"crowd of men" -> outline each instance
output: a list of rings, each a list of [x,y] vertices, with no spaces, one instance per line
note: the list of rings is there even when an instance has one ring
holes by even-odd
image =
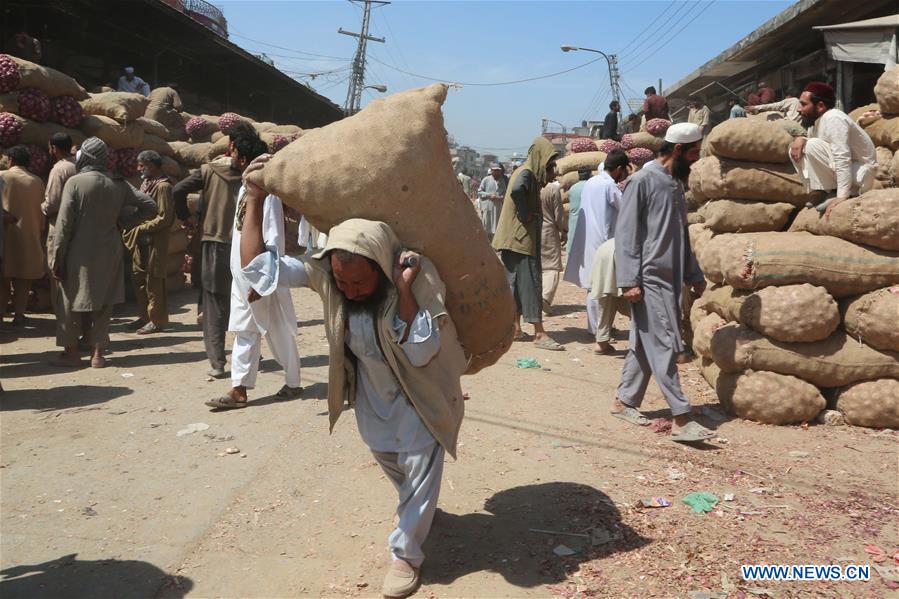
[[[2,307],[13,297],[13,326],[24,325],[29,283],[50,271],[60,354],[54,365],[78,368],[86,351],[92,367],[105,367],[112,307],[124,301],[123,264],[130,261],[140,310],[134,329],[140,334],[155,334],[169,326],[165,282],[168,235],[175,217],[195,227],[199,234],[198,305],[211,377],[226,378],[225,332],[235,332],[230,361],[231,391],[206,403],[216,409],[244,408],[256,380],[263,336],[285,373],[286,383],[277,396],[287,399],[302,395],[295,317],[290,287],[309,287],[321,296],[329,350],[328,408],[332,428],[348,403],[353,406],[360,435],[399,494],[394,529],[388,537],[391,559],[381,592],[389,598],[410,595],[419,583],[423,549],[438,502],[445,453],[454,457],[465,404],[459,381],[468,364],[444,301],[446,289],[433,262],[405,247],[388,224],[352,218],[331,228],[320,252],[297,257],[287,255],[282,201],[246,179],[269,160],[265,145],[249,127],[232,134],[228,158],[205,165],[174,186],[162,173],[160,155],[146,150],[137,157],[142,179],[140,190],[107,170],[108,147],[98,138],[88,138],[72,157],[72,140],[56,133],[48,145],[55,162],[47,183],[27,171],[28,150],[21,145],[6,151],[10,167],[0,174],[3,202]],[[693,444],[715,436],[695,419],[679,381],[677,363],[687,351],[681,326],[684,294],[701,294],[706,283],[689,245],[685,191],[691,165],[698,159],[704,131],[698,123],[671,124],[655,159],[636,170],[624,151],[611,151],[594,175],[586,168],[570,191],[572,217],[566,223],[556,173],[557,151],[546,138],[536,137],[524,163],[508,177],[499,165],[476,187],[484,227],[505,269],[517,308],[516,339],[552,352],[566,349],[547,334],[543,322],[562,269],[563,238],[569,256],[563,278],[584,290],[588,326],[600,355],[612,351],[611,330],[616,311],[631,316],[629,343],[610,415],[641,427],[650,422],[639,410],[652,375],[672,411],[672,441]],[[875,149],[860,126],[835,107],[833,88],[813,82],[800,94],[798,112],[809,133],[785,149],[809,189],[818,191],[824,212],[870,186]],[[667,116],[667,101],[648,88],[645,118]],[[533,338],[523,331],[521,320],[533,327]],[[188,196],[199,192],[201,200],[192,206]],[[44,219],[51,225],[44,242]]]

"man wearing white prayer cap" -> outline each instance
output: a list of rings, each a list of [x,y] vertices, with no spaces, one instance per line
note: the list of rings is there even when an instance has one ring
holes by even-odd
[[[617,285],[632,305],[632,321],[628,350],[612,411],[612,415],[639,426],[650,423],[639,411],[651,373],[673,413],[672,440],[679,442],[703,441],[716,435],[692,419],[690,405],[681,388],[677,368],[677,357],[686,350],[680,333],[681,305],[684,284],[689,284],[697,297],[705,289],[704,277],[690,248],[687,226],[687,210],[684,191],[692,163],[698,160],[702,135],[700,128],[693,123],[678,123],[669,127],[657,159],[650,162],[630,178],[625,188],[616,224],[615,237],[615,257]]]
[[[150,86],[142,79],[134,74],[134,67],[129,66],[124,68],[124,74],[118,79],[118,91],[127,92],[139,93],[145,96],[148,96],[150,92]]]

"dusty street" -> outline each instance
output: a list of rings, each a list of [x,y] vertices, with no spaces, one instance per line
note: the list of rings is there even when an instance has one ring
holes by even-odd
[[[378,596],[388,555],[385,547],[396,499],[393,489],[359,439],[353,414],[346,414],[329,437],[325,405],[327,352],[318,297],[306,290],[293,293],[299,319],[304,398],[281,402],[272,397],[284,380],[266,347],[263,373],[247,410],[213,413],[202,402],[229,389],[228,381],[210,382],[191,290],[175,297],[173,327],[163,334],[143,338],[123,331],[133,305],[118,310],[108,369],[64,371],[46,365],[53,355],[53,319],[35,314],[28,329],[2,331],[2,460],[2,565],[0,593],[3,597],[257,597]],[[726,597],[775,596],[888,597],[896,593],[872,566],[870,582],[745,582],[739,577],[742,564],[868,564],[895,569],[893,554],[899,549],[896,433],[841,426],[776,427],[725,418],[694,365],[683,367],[684,388],[720,438],[700,448],[680,446],[649,428],[637,428],[608,416],[623,355],[595,356],[585,332],[581,292],[563,283],[547,328],[568,350],[554,354],[520,342],[495,366],[462,382],[469,396],[458,461],[447,461],[439,509],[427,547],[420,597]],[[709,491],[723,501],[711,513],[695,514],[680,499],[694,491]],[[661,417],[667,407],[652,384],[645,407]],[[635,502],[653,497],[667,497],[671,507],[638,509]],[[515,360],[537,357],[542,369],[517,369]],[[617,348],[624,350],[626,333],[618,332]]]

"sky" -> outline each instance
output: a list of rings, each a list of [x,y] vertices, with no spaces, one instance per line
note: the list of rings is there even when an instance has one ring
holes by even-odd
[[[391,4],[373,8],[369,35],[386,38],[386,43],[369,42],[365,83],[386,85],[389,94],[432,83],[428,78],[461,84],[451,91],[444,106],[446,129],[458,143],[505,158],[514,152],[525,153],[533,138],[541,133],[541,119],[546,118],[571,128],[586,120],[603,120],[611,97],[607,64],[599,53],[560,51],[562,43],[618,54],[623,100],[643,99],[642,90],[661,81],[664,88],[678,81],[792,4],[786,1],[729,0],[599,1],[452,1],[394,0]],[[254,53],[264,52],[283,70],[341,106],[345,105],[351,61],[358,40],[338,33],[338,28],[359,33],[363,11],[360,3],[346,0],[310,1],[286,0],[214,0],[227,17],[231,41]],[[367,88],[363,94],[363,105],[382,94]],[[514,84],[507,83],[571,70],[560,75]]]

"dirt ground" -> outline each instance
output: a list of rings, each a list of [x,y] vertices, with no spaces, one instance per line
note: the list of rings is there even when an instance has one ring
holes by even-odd
[[[353,414],[345,414],[329,437],[325,402],[327,349],[317,297],[305,289],[296,293],[304,398],[279,402],[272,395],[284,382],[276,363],[268,358],[248,409],[213,413],[202,402],[229,389],[229,381],[207,381],[205,356],[190,290],[173,297],[173,327],[163,334],[143,338],[124,331],[134,306],[122,305],[116,315],[108,369],[67,371],[47,366],[54,353],[52,317],[35,314],[28,328],[2,330],[0,503],[0,597],[378,597],[395,501],[393,489],[359,439]],[[632,426],[608,416],[621,366],[627,330],[618,334],[616,355],[594,356],[585,326],[581,292],[563,282],[548,329],[568,350],[554,354],[520,342],[492,368],[462,381],[469,396],[457,461],[447,461],[439,509],[428,541],[419,597],[896,597],[894,586],[872,568],[870,582],[746,582],[739,577],[741,564],[872,564],[895,576],[894,554],[899,548],[899,452],[896,433],[841,426],[772,427],[726,418],[694,365],[682,367],[684,389],[720,438],[699,448],[674,444],[666,434]],[[709,513],[693,513],[680,499],[694,491],[712,492],[722,501]],[[653,384],[643,407],[659,418],[667,407]],[[636,502],[653,497],[667,497],[671,507],[638,509]],[[517,369],[514,361],[525,356],[539,359],[541,369]],[[178,436],[190,425],[199,423],[209,428]]]

